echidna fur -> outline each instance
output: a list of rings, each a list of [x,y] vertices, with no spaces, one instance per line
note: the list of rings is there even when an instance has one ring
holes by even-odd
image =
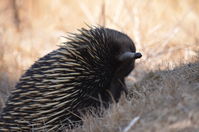
[[[41,58],[32,65],[19,80],[14,91],[12,91],[0,118],[0,131],[43,131],[59,130],[63,125],[67,127],[77,122],[81,121],[81,112],[90,108],[98,108],[102,106],[107,108],[111,102],[117,102],[123,92],[127,92],[124,80],[127,75],[133,70],[135,59],[140,58],[141,54],[137,53],[133,42],[128,36],[120,32],[110,29],[102,27],[89,27],[89,29],[81,28],[78,33],[67,36],[68,41],[62,44],[58,49],[53,51]]]

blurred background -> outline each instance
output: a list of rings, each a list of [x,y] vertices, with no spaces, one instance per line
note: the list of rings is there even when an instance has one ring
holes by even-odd
[[[100,25],[121,31],[129,35],[134,41],[138,50],[144,55],[138,62],[135,70],[127,80],[127,81],[132,82],[141,79],[148,70],[164,69],[170,67],[171,69],[173,64],[188,63],[192,61],[195,55],[197,56],[199,48],[199,0],[103,0],[99,1],[87,0],[0,0],[0,103],[0,107],[2,106],[11,89],[13,89],[15,84],[19,78],[25,71],[29,67],[40,57],[55,49],[57,49],[60,42],[65,41],[61,36],[67,35],[67,32],[77,32],[77,29],[91,25]]]

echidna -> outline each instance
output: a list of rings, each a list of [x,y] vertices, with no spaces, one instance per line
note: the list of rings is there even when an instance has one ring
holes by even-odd
[[[121,94],[126,92],[126,88],[124,80],[127,75],[133,70],[135,59],[140,58],[141,54],[137,53],[133,42],[127,35],[112,29],[101,27],[90,27],[88,29],[83,28],[79,30],[79,33],[71,34],[67,37],[68,41],[62,44],[58,49],[53,51],[36,61],[25,73],[20,79],[16,86],[16,89],[12,92],[0,117],[0,131],[28,131],[33,130],[40,131],[44,130],[47,131],[60,129],[62,125],[66,127],[76,122],[81,121],[81,113],[91,108],[99,109],[100,106],[108,107],[111,102],[118,102]]]

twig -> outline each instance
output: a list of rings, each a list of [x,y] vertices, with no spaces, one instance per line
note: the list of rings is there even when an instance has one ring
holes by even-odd
[[[19,11],[16,0],[11,0],[10,3],[12,7],[14,19],[13,17],[14,21],[14,23],[16,27],[16,28],[19,32],[20,28],[20,21],[21,23],[19,15]]]
[[[136,117],[132,120],[131,121],[127,127],[123,130],[123,132],[127,132],[131,129],[130,128],[134,126],[135,124],[140,118],[138,115],[137,117]]]
[[[101,10],[99,18],[99,24],[102,26],[106,26],[106,9],[105,11],[106,7],[105,9],[106,5],[105,7],[105,2],[104,0],[101,6]]]

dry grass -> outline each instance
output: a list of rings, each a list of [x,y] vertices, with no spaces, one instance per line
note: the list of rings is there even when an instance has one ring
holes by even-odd
[[[35,60],[54,49],[56,49],[59,42],[59,37],[66,34],[66,32],[74,32],[77,28],[86,27],[85,23],[93,25],[99,24],[125,32],[135,41],[138,51],[142,52],[143,58],[137,62],[136,68],[127,79],[127,84],[133,96],[129,101],[122,99],[120,103],[107,110],[103,118],[94,118],[90,117],[85,121],[84,126],[73,131],[90,131],[94,132],[103,131],[123,131],[136,116],[141,117],[129,131],[186,131],[190,132],[199,130],[199,118],[198,107],[199,85],[198,73],[199,66],[197,57],[199,49],[199,1],[195,0],[145,0],[141,1],[131,0],[106,0],[102,1],[82,0],[62,0],[58,1],[40,0],[8,0],[6,1],[0,1],[0,107],[2,107],[11,89],[13,89],[15,84],[21,75]]]
[[[167,70],[161,71],[160,70],[148,73],[142,80],[136,83],[132,86],[130,94],[131,95],[130,100],[122,99],[119,104],[115,104],[110,110],[106,111],[103,118],[99,118],[85,117],[85,121],[84,126],[77,129],[73,130],[73,132],[77,132],[81,131],[86,132],[123,132],[128,125],[134,118],[139,117],[138,121],[135,124],[128,132],[132,131],[135,132],[141,132],[145,131],[150,132],[198,132],[199,128],[199,110],[198,112],[199,104],[199,98],[198,100],[199,92],[199,60],[194,63],[186,64],[175,68],[171,70]]]

